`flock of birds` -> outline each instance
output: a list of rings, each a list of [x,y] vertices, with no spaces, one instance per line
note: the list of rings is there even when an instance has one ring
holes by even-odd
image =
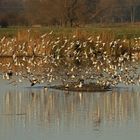
[[[136,56],[140,50],[140,38],[134,38],[131,42],[131,46],[128,46],[130,40],[124,39],[117,39],[109,42],[105,42],[100,36],[92,36],[85,38],[78,38],[74,35],[71,37],[50,37],[52,33],[47,34],[43,34],[38,40],[34,39],[31,39],[25,42],[19,43],[16,37],[14,38],[9,38],[3,37],[0,41],[0,60],[1,78],[8,80],[10,84],[17,85],[27,79],[32,87],[37,84],[46,83],[46,85],[50,85],[54,84],[58,85],[62,85],[67,88],[72,82],[75,88],[81,88],[85,84],[92,83],[100,85],[104,87],[108,87],[116,86],[120,83],[127,85],[131,85],[140,84],[140,72],[138,55]]]

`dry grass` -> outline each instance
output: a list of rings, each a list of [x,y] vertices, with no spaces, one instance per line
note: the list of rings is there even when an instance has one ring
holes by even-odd
[[[85,52],[89,55],[89,51],[91,51],[96,54],[105,52],[109,55],[120,55],[126,53],[124,52],[130,53],[135,52],[139,53],[140,49],[140,38],[123,38],[117,39],[115,34],[113,32],[109,31],[107,32],[103,31],[102,33],[94,34],[89,34],[88,32],[84,31],[79,28],[77,28],[72,32],[68,34],[62,34],[58,36],[55,32],[52,31],[41,34],[39,30],[35,29],[32,29],[28,30],[22,29],[17,32],[17,35],[11,38],[3,36],[1,39],[0,44],[0,56],[13,56],[14,53],[17,56],[40,56],[51,55],[55,55],[55,58],[58,54],[62,57],[66,58],[68,54],[70,55],[73,51],[77,51],[78,50],[81,54]],[[73,43],[73,48],[72,46]],[[82,45],[85,44],[87,45]],[[80,50],[79,48],[80,45]]]

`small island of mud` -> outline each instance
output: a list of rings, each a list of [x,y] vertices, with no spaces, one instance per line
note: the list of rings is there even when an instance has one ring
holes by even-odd
[[[68,91],[81,92],[102,92],[111,91],[111,87],[109,86],[97,85],[99,84],[93,83],[84,84],[81,86],[74,84],[76,83],[72,83],[68,85],[58,85],[52,86],[49,88],[55,89]]]

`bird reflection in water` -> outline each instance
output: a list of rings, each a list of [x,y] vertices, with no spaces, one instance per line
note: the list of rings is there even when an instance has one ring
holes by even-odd
[[[111,91],[108,93],[80,93],[71,92],[68,94],[64,94],[63,92],[52,90],[44,92],[44,90],[35,90],[35,91],[11,92],[5,93],[4,96],[2,106],[1,108],[2,110],[1,114],[6,114],[17,119],[21,117],[22,121],[27,123],[24,125],[31,124],[35,121],[42,127],[58,129],[63,126],[67,127],[67,129],[75,127],[77,128],[83,126],[81,127],[86,127],[91,126],[96,130],[100,130],[100,125],[105,123],[112,124],[121,124],[123,122],[127,123],[128,119],[133,120],[139,121],[140,109],[140,96],[139,92],[131,92],[125,91],[121,92],[115,91]],[[13,119],[8,118],[10,123],[12,124]],[[20,116],[24,114],[24,117]]]

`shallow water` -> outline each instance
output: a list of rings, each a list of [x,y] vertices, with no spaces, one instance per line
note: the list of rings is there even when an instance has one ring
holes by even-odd
[[[26,85],[22,84],[16,87],[12,85],[8,85],[6,81],[1,81],[0,92],[0,139],[5,140],[16,140],[18,139],[23,140],[27,139],[34,140],[66,140],[64,139],[70,140],[74,139],[79,140],[91,139],[102,140],[112,140],[125,139],[130,140],[135,139],[139,139],[140,135],[140,91],[139,87],[122,88],[118,88],[108,92],[83,93],[69,92],[70,93],[57,90],[48,89],[44,89],[40,86],[31,88]]]

